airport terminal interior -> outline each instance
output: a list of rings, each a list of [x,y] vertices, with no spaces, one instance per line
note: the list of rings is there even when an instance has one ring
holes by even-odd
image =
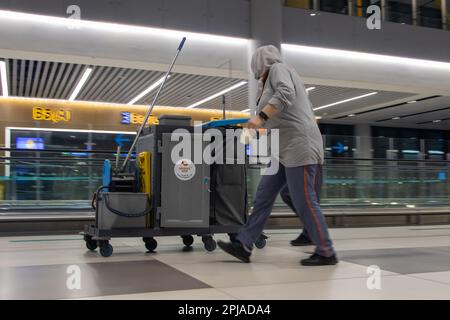
[[[450,300],[450,0],[427,0],[94,0],[0,0],[0,300],[9,300],[299,300]],[[286,170],[285,184],[296,209],[303,198],[301,220],[277,189],[264,230],[255,236],[253,249],[245,245],[247,231],[263,210],[254,203],[267,202],[267,176],[270,154],[263,154],[260,143],[273,138],[280,127],[280,170]],[[283,164],[283,153],[293,149],[298,157],[311,154],[311,132],[318,126],[323,154],[311,165],[321,165],[322,186],[302,171],[303,186],[292,189],[289,174],[298,166]],[[322,231],[328,227],[338,262],[306,266],[304,260],[326,251]],[[280,56],[276,62],[265,62],[266,78],[256,76],[252,62],[260,47],[270,45]],[[201,159],[208,140],[233,149],[231,153],[214,150],[215,159],[235,160],[232,164],[209,163]],[[187,153],[174,159],[176,133],[188,142]],[[251,252],[251,263],[244,263],[230,255],[226,248]],[[289,93],[283,80],[271,81],[279,67],[296,90]],[[311,240],[298,243],[303,228],[310,234]],[[297,107],[303,110],[300,117],[291,115]],[[264,124],[252,131],[255,122]]]

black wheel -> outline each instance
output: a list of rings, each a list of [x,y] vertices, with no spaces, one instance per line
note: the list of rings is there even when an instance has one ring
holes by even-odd
[[[183,244],[188,247],[192,246],[194,242],[194,240],[193,236],[189,235],[190,236],[184,236],[182,237],[183,241]]]
[[[100,253],[103,257],[107,257],[111,256],[113,252],[113,248],[112,245],[107,242],[100,245]]]
[[[263,249],[266,245],[267,242],[265,237],[260,237],[260,239],[259,237],[255,243],[255,247],[259,249]]]
[[[87,249],[91,250],[89,251],[94,251],[96,250],[98,246],[97,241],[93,240],[91,236],[87,235],[85,235],[84,238],[86,245]]]
[[[217,247],[217,243],[216,242],[212,237],[208,237],[201,239],[203,240],[205,249],[209,252],[210,252],[214,251]]]
[[[158,244],[156,240],[153,238],[144,238],[143,241],[144,239],[145,246],[147,250],[152,252],[156,249]]]

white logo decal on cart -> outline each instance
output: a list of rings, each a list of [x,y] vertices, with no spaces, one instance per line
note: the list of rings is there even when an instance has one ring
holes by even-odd
[[[180,159],[175,165],[174,170],[175,174],[180,180],[185,181],[191,180],[195,175],[196,171],[196,168],[194,164],[191,160],[187,159]]]

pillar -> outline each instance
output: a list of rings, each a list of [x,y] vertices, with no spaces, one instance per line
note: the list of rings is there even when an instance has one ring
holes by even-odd
[[[358,199],[365,199],[369,200],[372,196],[373,184],[372,185],[373,175],[373,162],[369,160],[356,160],[355,163],[357,171],[355,175],[356,181],[355,187],[357,188],[356,192]],[[372,148],[373,150],[372,137],[371,126],[368,124],[356,124],[354,128],[355,142],[356,147],[357,151],[355,157],[359,159],[372,159],[373,155]]]
[[[448,26],[448,16],[449,16],[447,4],[447,0],[441,0],[441,4],[442,22],[442,28],[445,30],[447,30]]]
[[[412,11],[412,24],[416,26],[418,25],[417,8],[417,0],[413,0],[411,1]]]
[[[387,0],[381,0],[381,8],[382,20],[385,21],[389,21],[387,5]]]

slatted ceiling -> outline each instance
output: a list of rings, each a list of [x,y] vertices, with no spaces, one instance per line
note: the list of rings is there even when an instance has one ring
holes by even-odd
[[[67,99],[71,96],[70,95],[75,88],[76,84],[79,79],[81,79],[82,75],[80,75],[82,72],[82,66],[77,64],[78,65],[73,65],[73,68],[69,75],[69,79],[66,84],[60,97],[63,99]]]
[[[39,84],[37,92],[37,96],[39,97],[43,97],[43,92],[44,86],[46,82],[47,77],[50,65],[50,63],[44,63],[43,70],[41,76],[39,80]]]
[[[130,77],[124,77],[120,80],[121,84],[120,87],[121,89],[114,92],[111,91],[110,94],[103,99],[108,100],[116,101],[122,103],[127,103],[134,98],[145,89],[144,87],[147,81],[152,81],[152,75],[146,71],[142,70],[133,70]],[[153,77],[156,78],[156,76]]]
[[[131,82],[134,77],[135,77],[136,71],[137,70],[127,69],[122,69],[122,71],[119,76],[116,83],[114,85],[108,93],[103,95],[102,99],[108,101],[117,101],[118,95],[122,92],[126,92],[127,90],[126,85],[127,87],[127,83],[126,79],[127,79]]]
[[[145,77],[146,72],[142,70],[137,70],[131,69],[127,71],[127,72],[121,80],[119,85],[117,89],[113,92],[112,92],[108,99],[110,101],[115,101],[123,103],[127,103],[133,99],[137,94],[131,97],[135,92],[136,85]]]
[[[370,93],[374,91],[369,90],[348,88],[344,88],[324,86],[321,86],[309,92],[309,97],[312,103],[315,108],[333,103],[339,101]],[[306,88],[311,87],[307,85]]]
[[[83,89],[78,96],[77,99],[82,100],[93,101],[97,101],[99,89],[102,85],[106,83],[110,72],[111,72],[111,68],[105,67],[94,67],[90,77],[84,86]],[[85,72],[86,68],[82,71]]]
[[[64,99],[68,99],[83,75],[88,66],[75,64],[55,62],[9,59],[4,59],[7,65],[10,88],[10,95],[30,97]],[[77,100],[119,103],[127,103],[163,76],[164,72],[101,66],[93,66],[93,72],[79,94]],[[227,88],[241,81],[240,79],[234,79],[210,76],[203,76],[187,74],[172,74],[165,87],[158,101],[158,105],[163,105],[185,107]],[[377,95],[324,109],[319,111],[318,115],[324,112],[329,114],[325,118],[331,118],[335,115],[347,114],[357,110],[366,109],[407,97],[412,94],[380,91]],[[306,85],[307,88],[313,86],[317,88],[308,94],[315,108],[321,106],[372,92],[372,90],[313,85]],[[246,85],[226,94],[226,106],[228,110],[242,110],[248,108],[248,86]],[[219,97],[198,107],[203,108],[222,109],[222,98]],[[150,104],[157,90],[155,90],[136,103],[142,104]],[[367,121],[375,120],[368,116]]]
[[[117,73],[117,75],[109,84],[108,88],[102,92],[99,96],[99,100],[103,101],[107,101],[110,100],[111,95],[115,93],[120,84],[123,80],[125,74],[127,70],[123,68],[120,68]]]
[[[160,102],[165,105],[169,104],[171,100],[177,105],[185,107],[191,104],[191,100],[196,97],[200,100],[202,96],[203,92],[202,88],[206,85],[209,85],[204,77],[196,78],[191,75],[176,75],[176,78],[170,79],[168,84],[169,86],[168,90],[164,92],[161,98]],[[210,79],[211,88],[219,79]],[[179,82],[187,84],[181,88],[177,84]]]
[[[120,81],[120,75],[123,69],[121,68],[115,68],[109,75],[109,81],[106,81],[99,87],[97,97],[98,100],[103,101],[108,100],[108,99],[104,97],[108,97],[112,92],[112,90],[115,84],[119,81]]]
[[[29,61],[28,66],[28,70],[31,70],[27,72],[27,78],[25,86],[25,91],[23,96],[29,97],[31,94],[31,89],[33,77],[33,73],[35,72],[36,64],[36,62],[34,61]]]
[[[11,62],[13,63],[12,68],[12,82],[10,82],[14,85],[10,85],[10,91],[13,96],[17,95],[17,85],[16,87],[17,81],[17,62],[18,61],[14,60]]]
[[[59,83],[56,91],[53,96],[56,97],[63,97],[63,93],[67,85],[70,75],[71,75],[75,65],[73,64],[67,64],[62,77]]]
[[[170,84],[174,90],[167,91],[163,98],[167,100],[173,99],[177,105],[186,106],[204,98],[205,96],[205,88],[210,88],[214,91],[218,84],[222,82],[222,78],[217,78],[203,77],[197,78],[190,75],[177,75],[177,78]],[[181,82],[187,84],[181,89],[176,87],[176,83]],[[219,91],[223,89],[222,86]]]
[[[105,68],[105,69],[100,79],[95,85],[95,87],[92,94],[90,98],[86,100],[101,101],[100,97],[101,93],[105,91],[106,86],[109,86],[111,82],[115,77],[116,74],[118,70],[117,68]]]
[[[57,71],[58,67],[58,63],[51,63],[50,67],[49,65],[49,70],[48,77],[44,83],[43,88],[42,96],[47,98],[51,87],[53,84],[53,80]]]
[[[61,78],[66,68],[66,64],[59,63],[58,68],[54,81],[54,85],[49,89],[49,93],[48,96],[53,98],[58,87],[61,83]]]
[[[145,72],[143,78],[139,81],[138,85],[129,92],[126,103],[127,103],[145,90],[151,85],[159,80],[163,75],[163,73],[162,73]],[[151,92],[146,96],[142,98],[138,101],[135,103],[139,104],[149,100],[149,96],[150,96],[152,100],[153,94],[155,94],[157,89],[156,89],[152,92]]]
[[[55,94],[61,84],[61,79],[68,66],[64,63],[60,63],[58,69],[54,82],[54,84],[51,88],[49,94],[50,97],[53,98],[55,97]]]
[[[170,78],[168,79],[162,92],[158,100],[157,105],[164,105],[179,106],[183,104],[181,103],[180,105],[179,94],[181,92],[179,82],[180,81],[184,81],[182,83],[186,83],[186,90],[189,85],[189,81],[185,81],[181,80],[184,78],[184,75],[178,74],[172,74]],[[145,97],[140,103],[146,104],[150,104],[153,100],[156,93],[156,90]],[[159,79],[164,75],[162,74],[157,78]]]
[[[37,63],[36,69],[33,75],[32,88],[31,90],[30,97],[38,97],[37,94],[37,89],[39,82],[40,74],[42,67],[43,62],[39,61]]]
[[[242,87],[232,92],[228,92],[225,96],[225,105],[227,109],[233,108],[235,110],[242,110],[247,108],[248,102],[246,99],[244,106],[240,101],[241,100],[240,93]],[[222,109],[223,107],[223,101],[222,96],[220,96],[203,104],[196,108],[217,109]],[[246,90],[246,86],[243,86],[244,90]],[[245,100],[247,96],[246,92],[244,101]]]
[[[230,92],[225,95],[226,99],[226,110],[233,110],[240,111],[248,108],[248,89],[245,85],[241,87],[231,92]],[[218,97],[202,105],[200,108],[215,109],[222,109],[223,107],[222,101],[222,97]]]
[[[120,103],[128,103],[147,89],[151,85],[160,79],[163,73],[144,71],[136,80],[136,84],[133,86],[126,89],[126,95],[122,95],[120,99]],[[142,104],[148,96],[156,92],[154,91],[141,98],[136,104]]]
[[[241,81],[242,80],[236,79],[231,80],[226,78],[219,78],[204,77],[191,81],[185,81],[188,79],[173,79],[175,83],[181,81],[187,84],[177,88],[175,92],[168,88],[164,91],[163,95],[159,101],[162,104],[166,104],[166,101],[172,101],[172,105],[179,106],[187,106],[208,97],[229,87]],[[209,103],[211,106],[211,102],[208,102]]]
[[[195,76],[186,74],[172,74],[170,78],[168,79],[159,99],[157,104],[166,105],[171,102],[175,105],[183,105],[184,100],[185,96],[191,93],[186,94],[186,92],[190,92],[194,82]],[[153,99],[155,92],[153,92],[150,96],[144,99],[144,103],[150,103]],[[199,83],[203,80],[197,79],[198,83]],[[178,84],[183,83],[183,88]]]
[[[24,93],[24,85],[25,79],[24,75],[26,67],[26,65],[25,67],[26,62],[25,60],[21,60],[20,65],[20,71],[19,82],[19,86],[18,95],[23,95]]]
[[[179,106],[187,106],[191,104],[208,96],[208,93],[205,93],[206,89],[207,88],[213,91],[217,92],[217,88],[220,84],[221,79],[205,79],[209,77],[203,77],[196,80],[187,81],[181,78],[176,80],[176,82],[181,81],[188,84],[182,88],[178,88],[174,91],[168,91],[163,94],[163,99],[169,101],[173,99],[174,103]],[[175,84],[175,81],[172,83]],[[219,89],[219,91],[223,89]]]
[[[77,97],[77,99],[81,100],[94,101],[94,95],[96,90],[101,83],[105,81],[105,78],[109,69],[110,68],[104,67],[94,67],[90,77],[89,78]],[[86,70],[86,68],[83,68],[83,74]]]
[[[119,85],[116,90],[110,93],[110,95],[104,98],[105,100],[114,101],[122,103],[127,103],[133,99],[137,94],[136,92],[142,83],[146,79],[144,79],[146,75],[146,71],[142,70],[128,70],[128,72],[120,80]]]

